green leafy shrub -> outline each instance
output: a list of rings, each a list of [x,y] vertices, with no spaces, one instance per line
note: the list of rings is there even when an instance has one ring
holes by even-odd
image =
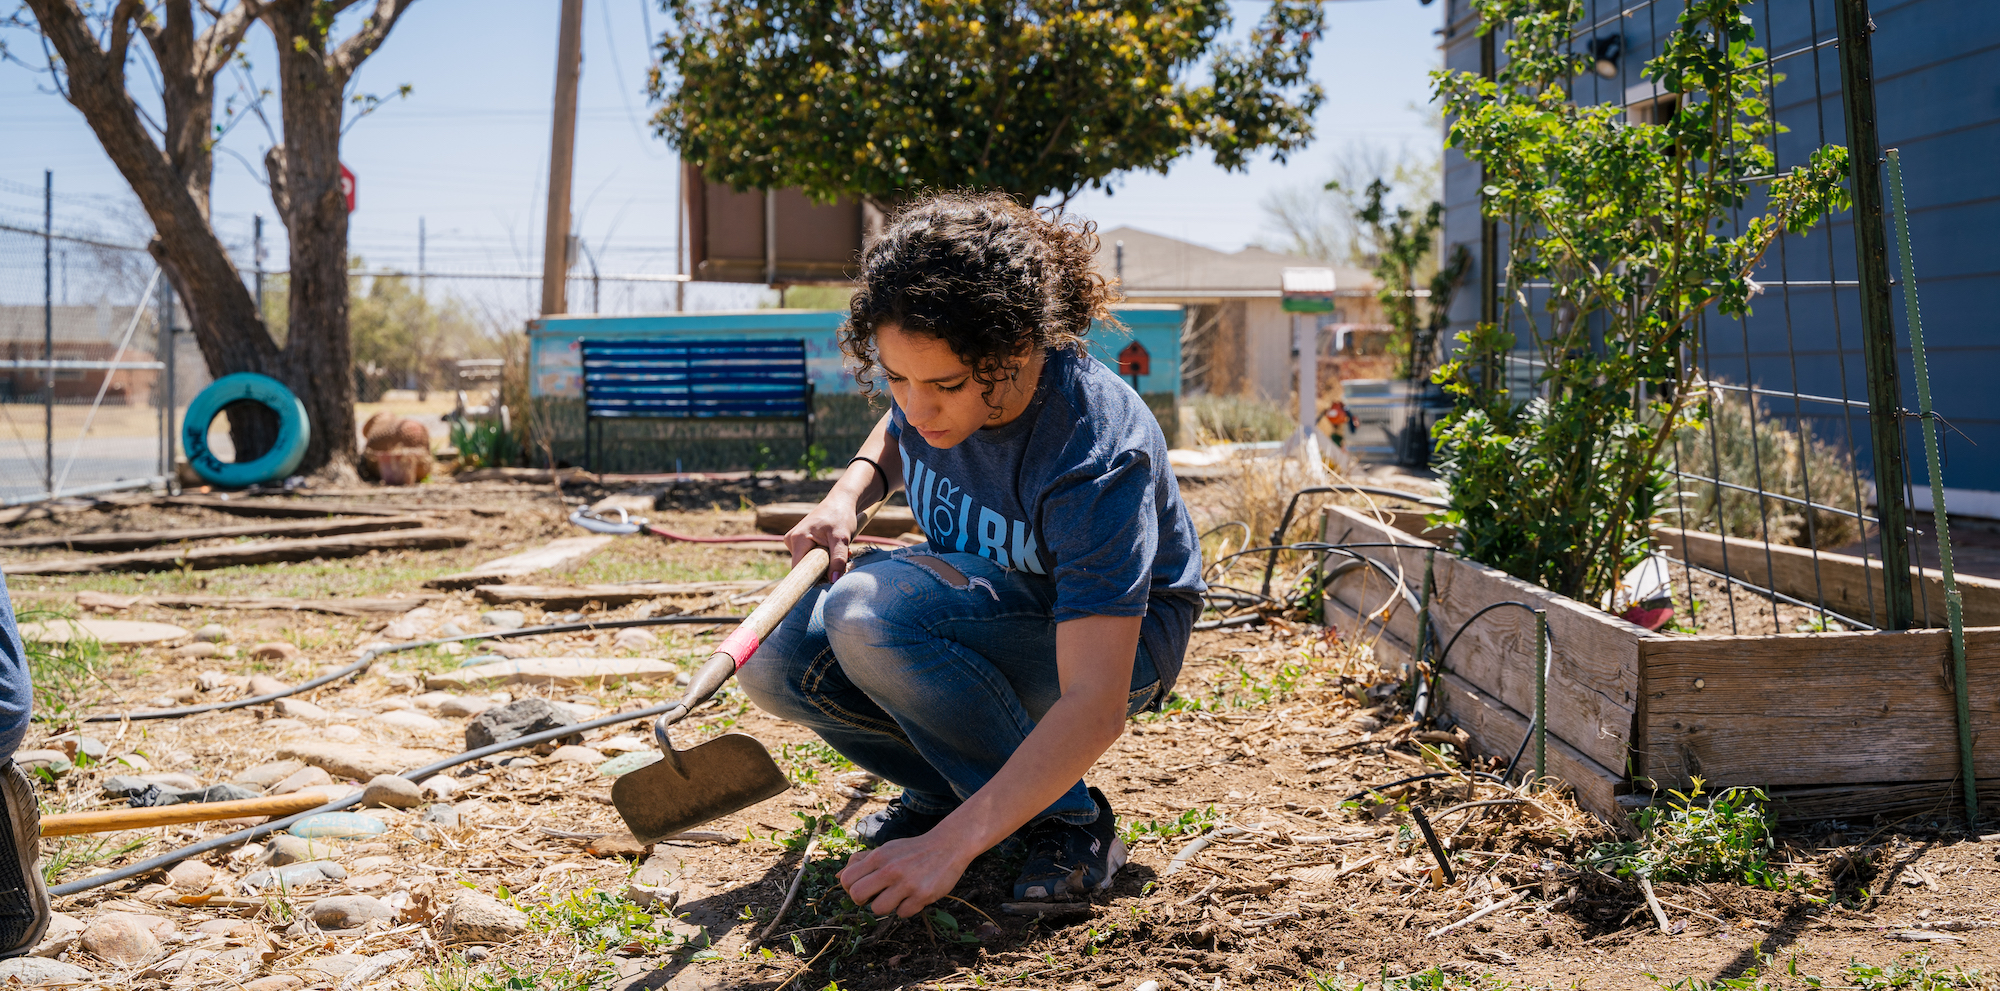
[[[461,465],[468,470],[514,464],[518,460],[519,452],[514,436],[495,420],[480,420],[476,421],[456,420],[450,425],[450,443],[459,452]]]
[[[1768,795],[1756,788],[1729,788],[1703,801],[1703,781],[1696,777],[1692,792],[1671,791],[1669,803],[1641,810],[1633,817],[1642,834],[1640,840],[1598,844],[1587,856],[1588,865],[1622,876],[1672,882],[1727,882],[1781,891],[1810,884],[1804,876],[1789,873],[1769,862],[1776,843],[1765,809]]]
[[[1782,229],[1802,235],[1826,214],[1846,207],[1847,150],[1822,147],[1808,164],[1771,179],[1764,212],[1746,211],[1748,180],[1774,172],[1767,96],[1774,82],[1741,0],[1689,0],[1643,76],[1679,98],[1679,109],[1663,125],[1630,122],[1621,106],[1580,105],[1567,93],[1568,80],[1587,77],[1587,61],[1570,40],[1585,11],[1581,0],[1473,0],[1484,30],[1507,27],[1506,59],[1493,80],[1468,72],[1438,72],[1433,81],[1451,126],[1447,140],[1481,168],[1485,213],[1510,230],[1501,320],[1459,336],[1464,348],[1433,377],[1456,396],[1456,408],[1434,432],[1451,506],[1434,521],[1455,525],[1473,557],[1574,598],[1597,602],[1642,550],[1661,490],[1658,466],[1694,400],[1696,331],[1705,313],[1747,314],[1751,276]],[[1519,341],[1529,342],[1536,397],[1522,402],[1508,389],[1506,367]]]

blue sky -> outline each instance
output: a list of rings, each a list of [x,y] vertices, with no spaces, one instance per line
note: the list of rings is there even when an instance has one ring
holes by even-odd
[[[358,176],[358,207],[352,223],[352,250],[374,264],[415,266],[419,217],[429,228],[428,265],[434,270],[539,268],[558,3],[554,0],[428,0],[414,5],[361,74],[360,91],[383,93],[409,83],[414,94],[357,123],[344,142],[343,159]],[[1353,142],[1419,147],[1437,140],[1413,106],[1428,99],[1427,71],[1436,63],[1439,8],[1408,0],[1345,0],[1327,5],[1328,36],[1318,48],[1313,73],[1329,93],[1314,145],[1285,165],[1262,161],[1245,173],[1227,174],[1198,154],[1178,162],[1168,175],[1138,174],[1122,179],[1113,193],[1085,192],[1070,206],[1106,227],[1128,225],[1231,250],[1270,234],[1258,203],[1271,188],[1323,182],[1339,149]],[[673,272],[676,156],[645,124],[650,109],[642,90],[649,55],[646,16],[658,27],[665,17],[639,0],[587,0],[574,207],[578,227],[606,271]],[[81,117],[47,87],[47,79],[15,64],[0,65],[0,115],[10,139],[0,143],[0,223],[39,222],[42,170],[55,170],[59,226],[109,225],[128,193]],[[214,223],[229,243],[248,246],[253,214],[264,214],[275,266],[283,265],[282,235],[261,182],[241,160],[258,163],[269,140],[256,120],[247,120],[226,137],[216,170]],[[256,78],[269,79],[269,35],[258,28],[250,52]],[[1264,4],[1242,0],[1234,6],[1240,24],[1254,23]],[[35,55],[34,39],[17,33],[7,40],[18,57]]]

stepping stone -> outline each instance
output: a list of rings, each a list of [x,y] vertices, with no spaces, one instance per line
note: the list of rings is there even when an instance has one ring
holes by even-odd
[[[57,619],[44,622],[19,623],[19,632],[23,639],[47,643],[68,643],[72,638],[93,639],[107,646],[130,646],[154,644],[186,639],[191,635],[184,628],[168,624],[136,621],[85,619],[81,620]]]
[[[555,658],[527,658],[484,664],[428,676],[425,687],[435,690],[459,689],[477,686],[525,683],[539,686],[578,687],[634,681],[652,682],[672,680],[679,672],[679,667],[656,659],[559,657]]]
[[[273,756],[279,759],[295,759],[324,770],[332,776],[366,782],[382,774],[395,774],[435,762],[444,755],[436,750],[419,750],[393,747],[300,741],[284,743],[277,747]]]

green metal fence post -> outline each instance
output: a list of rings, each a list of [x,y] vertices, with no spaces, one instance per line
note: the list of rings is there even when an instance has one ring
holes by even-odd
[[[1548,663],[1547,610],[1536,609],[1535,614],[1535,707],[1534,740],[1536,783],[1535,787],[1538,791],[1548,774],[1546,749],[1547,729],[1547,675]]]
[[[1911,350],[1939,550],[1947,620],[1951,640],[1952,678],[1956,699],[1958,740],[1968,829],[1977,834],[1978,806],[1961,596],[1956,584],[1948,517],[1944,498],[1937,419],[1932,405],[1901,171],[1897,149],[1888,149],[1886,156],[1889,192],[1892,202]]]
[[[1916,625],[1910,576],[1909,535],[1903,483],[1907,475],[1888,266],[1872,68],[1871,30],[1867,0],[1835,0],[1835,12],[1843,105],[1849,147],[1858,279],[1860,286],[1863,344],[1886,609],[1884,629],[1903,630]]]

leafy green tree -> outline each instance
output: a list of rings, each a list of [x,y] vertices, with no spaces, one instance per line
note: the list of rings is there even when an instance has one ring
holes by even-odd
[[[1457,410],[1435,431],[1451,505],[1441,518],[1458,526],[1462,549],[1477,559],[1584,601],[1598,601],[1644,550],[1662,483],[1659,457],[1680,424],[1700,419],[1705,401],[1693,358],[1699,321],[1711,310],[1728,316],[1748,313],[1753,272],[1781,229],[1803,234],[1828,213],[1846,208],[1847,150],[1824,147],[1806,164],[1774,178],[1768,98],[1773,81],[1740,0],[1686,0],[1674,29],[1643,75],[1678,98],[1678,110],[1663,124],[1629,123],[1621,107],[1578,105],[1564,87],[1587,70],[1569,39],[1584,15],[1582,0],[1473,0],[1485,31],[1504,24],[1510,31],[1504,64],[1492,81],[1471,73],[1438,72],[1433,79],[1451,125],[1447,140],[1482,168],[1485,209],[1511,232],[1503,321],[1460,336],[1464,349],[1435,375],[1459,396]],[[1509,393],[1500,363],[1524,336],[1536,361],[1537,398],[1521,403]],[[1530,307],[1529,283],[1541,285],[1539,307]],[[1753,208],[1748,191],[1759,184],[1765,193]]]
[[[1018,0],[1006,3],[952,0],[664,0],[674,23],[664,34],[649,88],[662,107],[655,128],[712,179],[739,188],[800,188],[819,198],[885,198],[917,189],[967,187],[1004,190],[1022,198],[1071,194],[1133,168],[1161,171],[1196,147],[1205,147],[1224,168],[1240,169],[1260,150],[1281,160],[1307,143],[1323,93],[1307,76],[1312,45],[1324,20],[1316,0],[1276,0],[1240,45],[1221,40],[1231,23],[1228,0]]]
[[[1394,331],[1388,349],[1401,363],[1399,374],[1414,379],[1426,378],[1432,370],[1438,337],[1449,321],[1450,302],[1470,263],[1470,252],[1461,244],[1441,266],[1435,257],[1443,217],[1443,204],[1434,200],[1420,212],[1402,204],[1392,207],[1385,201],[1391,192],[1390,184],[1379,178],[1371,181],[1354,213],[1357,223],[1366,227],[1375,250],[1373,272],[1381,284],[1377,296]],[[1427,289],[1429,294],[1420,317],[1418,291]]]

